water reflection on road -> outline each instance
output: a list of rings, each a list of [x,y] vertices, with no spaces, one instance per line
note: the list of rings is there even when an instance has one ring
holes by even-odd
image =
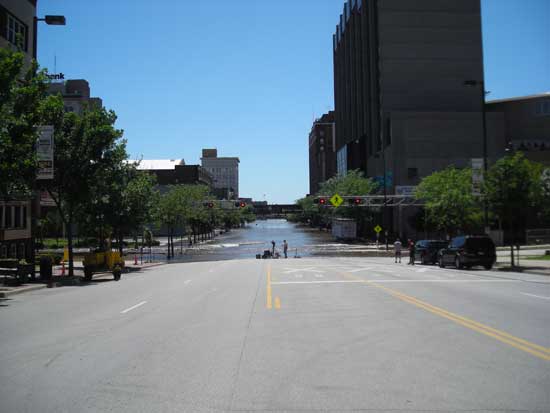
[[[189,248],[183,248],[183,254],[179,254],[180,248],[176,248],[176,261],[183,261],[221,260],[232,259],[254,258],[258,254],[262,254],[264,250],[271,249],[271,241],[276,241],[276,249],[282,256],[282,244],[285,239],[289,245],[289,257],[299,256],[303,257],[313,255],[331,243],[332,237],[328,234],[315,229],[305,228],[281,219],[259,220],[241,229],[235,229],[219,236],[215,240]]]

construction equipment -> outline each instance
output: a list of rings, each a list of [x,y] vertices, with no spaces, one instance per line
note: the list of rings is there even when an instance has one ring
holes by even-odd
[[[115,282],[116,281],[120,280],[122,272],[125,266],[125,263],[118,251],[108,250],[110,251],[103,251],[93,252],[85,254],[83,262],[85,279],[87,281],[91,281],[94,273],[101,272],[107,272],[111,271],[113,274]]]

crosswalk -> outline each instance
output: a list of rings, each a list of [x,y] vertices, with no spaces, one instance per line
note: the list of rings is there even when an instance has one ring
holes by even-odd
[[[503,281],[486,275],[482,271],[470,273],[453,269],[442,269],[436,266],[410,266],[403,264],[371,263],[359,266],[354,263],[343,262],[339,263],[324,263],[316,265],[303,265],[283,266],[273,270],[274,283],[292,284],[297,282],[301,284],[314,283],[347,283],[349,276],[367,281],[386,282],[411,282],[418,283],[425,282],[429,283],[444,282],[488,282]]]

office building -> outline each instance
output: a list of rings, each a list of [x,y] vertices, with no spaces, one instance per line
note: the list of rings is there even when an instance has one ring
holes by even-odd
[[[309,136],[309,194],[315,194],[319,191],[320,185],[328,179],[336,175],[336,132],[334,120],[334,112],[330,111],[314,121]]]
[[[8,48],[12,50],[20,50],[24,52],[27,65],[32,61],[36,47],[34,33],[34,19],[36,15],[36,0],[0,0],[0,48]]]
[[[217,157],[217,149],[203,149],[202,152],[201,163],[202,167],[212,175],[213,179],[213,192],[221,199],[239,199],[239,157]]]
[[[500,120],[500,128],[504,137],[503,143],[509,151],[522,151],[527,158],[533,161],[542,163],[547,166],[550,166],[550,92],[528,96],[495,100],[487,102],[487,111]]]
[[[461,167],[471,165],[472,158],[483,158],[483,121],[484,81],[480,0],[441,1],[437,0],[351,0],[346,2],[333,38],[337,171],[360,169],[379,182],[386,182],[386,192],[390,194],[408,191],[420,182],[421,178],[450,165]],[[499,113],[488,113],[488,158],[491,163],[504,153],[504,138]],[[397,220],[391,219],[382,226],[401,233],[406,214]]]
[[[186,165],[184,159],[172,160],[143,160],[139,161],[138,170],[146,171],[155,175],[160,192],[166,192],[169,185],[181,185],[185,184],[190,185],[201,185],[212,186],[212,175],[199,165]]]
[[[102,100],[97,97],[91,97],[91,92],[89,82],[83,79],[71,79],[60,82],[52,82],[49,86],[48,93],[52,94],[59,94],[63,97],[64,107],[66,112],[74,112],[81,115],[86,106],[102,107]]]
[[[362,169],[370,176],[378,176],[384,173],[384,159],[386,164],[386,174],[391,173],[393,185],[415,185],[422,176],[452,164],[463,166],[482,155],[482,99],[483,67],[480,0],[447,1],[425,0],[373,0],[369,1],[353,0],[347,2],[333,38],[337,157],[339,170]],[[466,86],[474,80],[477,86]]]
[[[13,196],[9,198],[0,198],[0,259],[6,258],[29,259],[33,252],[31,227],[32,211],[32,200],[25,196]],[[34,40],[34,18],[36,14],[36,1],[28,0],[0,0],[0,48],[23,51],[25,58],[25,65],[29,67],[34,55],[35,44]]]

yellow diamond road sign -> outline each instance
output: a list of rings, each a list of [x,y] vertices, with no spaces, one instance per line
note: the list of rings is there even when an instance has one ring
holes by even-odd
[[[337,194],[336,194],[330,198],[330,200],[331,204],[335,207],[337,207],[341,205],[343,201],[343,198]]]
[[[374,227],[374,231],[377,233],[380,233],[382,230],[382,228],[378,225]]]

